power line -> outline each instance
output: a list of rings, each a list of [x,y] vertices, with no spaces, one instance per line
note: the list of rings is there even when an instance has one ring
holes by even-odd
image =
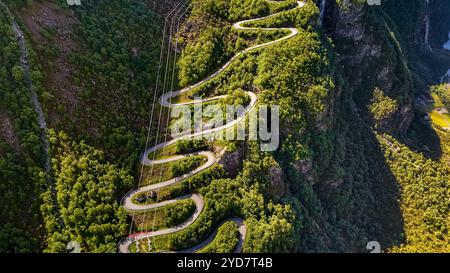
[[[167,21],[169,17],[177,8],[179,4],[183,2],[183,0],[180,0],[176,5],[166,16],[164,20],[163,34],[161,44],[160,55],[157,73],[156,84],[155,86],[153,100],[152,105],[152,109],[148,127],[146,139],[145,150],[147,150],[151,131],[154,112],[159,85],[160,78],[161,66],[163,62],[163,56],[165,40]],[[141,170],[140,174],[137,188],[139,189],[142,183],[144,166],[145,165],[141,164]],[[129,234],[133,233],[132,232],[135,217],[136,211],[133,211],[132,218],[129,230]]]

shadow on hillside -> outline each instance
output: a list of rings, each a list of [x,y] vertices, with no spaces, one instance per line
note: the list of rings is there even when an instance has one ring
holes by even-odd
[[[441,141],[434,128],[424,123],[421,114],[416,113],[416,116],[409,129],[406,136],[397,138],[398,141],[405,145],[413,151],[421,154],[425,157],[432,160],[436,161],[440,159],[443,153]]]
[[[335,135],[334,151],[330,161],[325,160],[319,143],[313,149],[318,152],[315,161],[319,169],[324,170],[319,176],[318,182],[313,187],[321,207],[325,212],[316,213],[313,217],[321,227],[326,227],[326,233],[332,244],[325,245],[322,240],[313,238],[321,234],[310,234],[306,239],[310,241],[303,251],[362,252],[368,252],[367,245],[370,241],[378,241],[384,250],[403,243],[403,218],[398,201],[400,197],[398,182],[385,161],[384,154],[372,129],[363,122],[351,107],[344,106],[333,130]],[[338,179],[334,178],[330,182],[330,177],[336,176],[341,174]],[[309,208],[313,208],[318,205],[313,205]]]

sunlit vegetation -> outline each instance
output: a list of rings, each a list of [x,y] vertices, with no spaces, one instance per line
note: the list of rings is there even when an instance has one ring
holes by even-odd
[[[374,88],[376,89],[373,92],[373,97],[369,106],[369,110],[371,113],[375,121],[378,122],[382,121],[392,116],[398,109],[398,105],[396,101],[386,96],[383,91],[378,88]]]
[[[449,190],[450,174],[450,170],[448,165],[433,161],[416,152],[412,151],[407,147],[399,143],[393,138],[386,135],[380,135],[378,138],[383,148],[387,162],[401,188],[400,202],[404,223],[404,229],[405,243],[390,249],[394,252],[450,252],[449,244],[450,238],[448,232],[448,228],[450,224],[449,210],[450,194]]]
[[[201,253],[232,253],[235,249],[239,241],[238,236],[239,236],[237,224],[231,221],[228,221],[219,227],[216,235],[212,242],[198,252]]]
[[[307,118],[315,119],[325,111],[329,97],[328,90],[333,89],[333,82],[324,74],[332,72],[327,51],[321,46],[318,35],[312,32],[300,30],[299,36],[290,40],[262,50],[242,56],[225,71],[212,80],[198,87],[189,95],[202,94],[206,97],[223,94],[230,94],[222,101],[227,104],[242,105],[248,104],[249,100],[244,91],[256,87],[261,90],[259,95],[264,103],[279,104],[285,112],[281,118],[293,128],[299,129],[303,128]],[[274,159],[272,155],[259,152],[259,145],[253,142],[247,150],[247,159],[240,175],[234,179],[212,180],[208,183],[194,183],[190,190],[198,189],[199,193],[205,198],[205,208],[199,217],[193,224],[181,231],[152,239],[152,251],[162,251],[172,249],[182,249],[196,245],[211,235],[211,230],[225,217],[235,215],[248,219],[249,232],[244,251],[253,252],[276,251],[287,251],[295,246],[295,212],[289,204],[276,204],[264,196],[264,191],[270,184],[268,177],[268,169],[273,165]],[[198,33],[198,39],[187,43],[179,62],[180,70],[180,85],[186,85],[192,83],[211,73],[222,63],[234,53],[233,49],[225,50],[227,44],[234,42],[224,39],[228,19],[223,13],[210,12],[213,16],[203,20],[213,20],[212,26]],[[221,1],[213,3],[207,2],[203,5],[196,1],[190,20],[202,20],[205,9],[211,11],[225,3]],[[215,251],[229,252],[235,244],[233,239],[229,244],[215,247]],[[301,21],[305,24],[315,15],[306,13]],[[254,14],[239,13],[235,18],[253,17]],[[301,22],[291,20],[287,24],[300,26]],[[310,112],[310,116],[302,115],[298,116],[298,112]],[[170,189],[184,188],[185,182]],[[180,148],[176,154],[192,150]],[[147,246],[143,241],[140,245],[143,251]],[[168,199],[158,193],[160,201]],[[267,14],[263,7],[259,12]],[[299,117],[297,123],[291,119]],[[182,100],[193,98],[185,96]],[[195,175],[192,179],[200,181]],[[245,6],[250,3],[240,3]],[[300,11],[295,11],[296,17]]]
[[[430,91],[438,96],[433,98],[436,99],[435,106],[436,107],[445,107],[449,109],[450,109],[450,86],[447,84],[441,84],[443,85],[439,85],[433,86]]]
[[[206,82],[198,87],[187,93],[184,94],[192,100],[196,96],[205,98],[217,95],[222,95],[230,93],[239,88],[246,89],[250,89],[254,78],[254,74],[256,70],[256,55],[251,53],[252,54],[244,54],[243,56],[239,56],[227,69],[210,81]]]
[[[207,27],[196,34],[197,39],[192,41],[187,41],[178,64],[180,68],[179,77],[180,86],[184,86],[197,81],[204,77],[212,70],[217,68],[239,50],[254,44],[264,42],[260,38],[250,44],[244,39],[237,36],[231,27],[231,22],[251,17],[257,17],[263,15],[268,15],[270,10],[268,3],[264,0],[250,1],[222,1],[194,1],[192,14],[189,19]],[[317,12],[315,5],[307,5],[300,13],[299,9],[291,11],[286,11],[286,15],[282,14],[274,21],[268,19],[262,23],[253,24],[250,26],[279,27],[279,21],[280,23],[306,27],[307,24]],[[272,35],[268,37],[272,40],[278,36]],[[277,32],[266,32],[265,35]],[[285,7],[281,7],[278,11],[285,9]],[[287,3],[288,6],[293,3]]]
[[[175,102],[186,102],[197,96],[205,98],[222,95],[227,97],[209,104],[249,105],[250,98],[245,91],[256,92],[260,104],[279,105],[281,146],[275,153],[262,152],[258,141],[217,141],[183,140],[148,155],[150,160],[210,150],[216,153],[226,147],[228,153],[243,161],[234,174],[228,173],[223,165],[216,164],[171,186],[133,196],[134,204],[153,204],[195,193],[204,197],[205,207],[195,222],[181,231],[151,238],[151,251],[180,250],[194,246],[209,238],[220,223],[232,216],[243,218],[247,229],[243,252],[364,252],[368,241],[379,239],[386,252],[449,252],[450,202],[450,136],[443,128],[450,128],[450,94],[448,86],[441,85],[430,88],[434,103],[418,109],[430,114],[432,125],[425,134],[437,134],[439,155],[430,159],[425,151],[431,148],[415,149],[417,133],[396,132],[395,128],[408,123],[407,110],[412,107],[414,89],[425,90],[425,80],[418,79],[415,64],[424,61],[417,48],[416,30],[424,10],[423,1],[392,0],[383,2],[382,8],[361,11],[364,22],[352,21],[350,26],[361,28],[363,40],[355,43],[354,37],[336,39],[317,28],[318,8],[311,0],[301,9],[289,10],[297,5],[296,1],[234,0],[192,0],[192,6],[179,31],[178,44],[182,52],[178,54],[175,85],[186,88],[213,73],[238,52],[248,47],[284,37],[288,31],[236,30],[231,26],[236,21],[282,12],[277,16],[246,24],[250,27],[296,27],[299,35],[288,40],[240,55],[229,67],[213,79],[174,99]],[[80,45],[79,51],[70,53],[68,62],[73,66],[67,83],[77,87],[74,111],[66,111],[66,103],[54,86],[47,86],[48,75],[38,64],[51,65],[60,52],[56,46],[36,46],[36,53],[30,48],[31,75],[36,93],[48,108],[44,113],[52,119],[50,135],[53,173],[48,176],[42,171],[43,155],[35,112],[31,105],[24,71],[20,63],[20,51],[13,33],[8,15],[0,8],[0,155],[0,252],[65,252],[68,241],[80,242],[83,252],[115,252],[118,241],[129,233],[129,217],[134,215],[133,232],[150,231],[173,227],[186,221],[196,210],[192,199],[182,199],[163,207],[132,213],[122,208],[119,200],[129,190],[136,187],[140,166],[138,161],[144,146],[149,113],[154,93],[162,33],[161,18],[148,8],[146,1],[110,0],[83,0],[83,6],[70,8],[79,22],[73,26],[72,38]],[[205,156],[193,155],[173,162],[143,167],[143,186],[164,181],[187,174],[205,163]],[[233,252],[238,242],[238,231],[235,222],[227,221],[218,228],[216,237],[199,252]],[[156,132],[157,122],[152,120],[149,145],[157,144],[167,136]],[[13,8],[24,7],[28,1],[14,0],[7,3]],[[42,34],[50,43],[56,36],[50,28]],[[144,253],[149,241],[144,240],[138,245]],[[337,1],[337,9],[342,7],[344,1]],[[62,7],[66,1],[57,1]]]
[[[83,252],[115,252],[118,240],[127,232],[128,225],[125,211],[116,199],[117,194],[133,186],[133,179],[127,171],[107,161],[103,152],[90,147],[83,142],[79,143],[71,141],[67,135],[63,133],[56,134],[51,130],[50,139],[52,144],[54,181],[56,189],[56,200],[52,200],[50,189],[44,192],[41,197],[43,201],[41,208],[48,235],[46,239],[46,251],[53,252],[65,252],[67,243],[72,240],[80,243]]]
[[[131,213],[136,227],[137,231],[149,231],[172,227],[180,224],[187,220],[195,211],[195,203],[190,199],[185,199],[168,205],[161,208],[153,209],[142,212]]]
[[[291,26],[307,28],[314,23],[313,20],[316,20],[319,11],[315,5],[310,2],[300,9],[292,9],[284,12],[276,16],[261,20],[244,24],[244,26],[253,27],[287,27]]]
[[[141,184],[141,186],[163,182],[182,175],[194,170],[206,161],[206,157],[200,155],[198,156],[193,156],[182,159],[168,163],[156,164],[149,166],[145,166],[143,170],[143,181]]]
[[[201,194],[205,199],[205,207],[197,220],[193,224],[178,232],[153,238],[153,246],[154,250],[159,251],[174,249],[177,250],[193,246],[206,239],[211,233],[214,226],[219,223],[220,220],[227,216],[235,210],[239,201],[236,195],[237,184],[231,180],[217,180],[212,182],[209,186],[201,190]],[[144,248],[147,247],[142,244],[139,245]]]
[[[447,85],[438,85],[430,87],[430,95],[433,100],[425,104],[420,104],[417,109],[429,115],[424,119],[429,119],[433,125],[437,126],[442,129],[446,130],[450,129],[450,115],[449,111],[450,101],[450,92]]]
[[[201,188],[207,185],[212,181],[226,176],[226,173],[221,165],[216,164],[209,168],[200,172],[194,176],[187,178],[183,180],[179,183],[175,185],[162,188],[158,190],[156,194],[156,198],[148,198],[145,196],[150,196],[152,191],[145,192],[138,194],[133,197],[133,202],[137,204],[150,204],[155,203],[156,199],[159,202],[168,200],[185,195],[193,191],[197,191]],[[139,202],[138,199],[142,199],[140,198],[144,198],[145,202]]]

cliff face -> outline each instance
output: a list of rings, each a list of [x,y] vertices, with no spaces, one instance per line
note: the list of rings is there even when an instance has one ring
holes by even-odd
[[[450,66],[450,56],[449,52],[443,49],[443,44],[448,41],[448,33],[450,30],[450,18],[447,13],[450,8],[450,2],[446,0],[390,0],[383,2],[381,9],[390,22],[390,24],[395,26],[394,30],[408,63],[408,68],[411,73],[413,81],[413,85],[415,93],[420,93],[427,92],[428,86],[438,83],[442,75],[447,71]]]
[[[432,47],[440,49],[444,43],[448,41],[448,34],[450,31],[450,16],[448,16],[448,11],[450,8],[450,2],[445,0],[428,0],[429,4],[430,29],[430,40]]]
[[[413,105],[414,95],[417,89],[411,64],[408,53],[424,49],[423,23],[424,17],[422,6],[417,0],[411,10],[405,12],[411,14],[402,25],[402,20],[394,21],[383,5],[390,11],[401,13],[403,5],[408,6],[406,1],[387,0],[382,2],[382,6],[369,6],[363,1],[347,1],[327,0],[325,6],[322,27],[325,34],[332,40],[336,66],[338,71],[336,79],[337,96],[333,98],[332,124],[326,128],[326,137],[316,138],[311,146],[315,154],[309,161],[297,162],[293,168],[295,175],[286,175],[291,184],[289,190],[298,196],[302,209],[300,213],[306,219],[302,230],[303,240],[300,244],[300,251],[318,251],[363,252],[369,240],[378,240],[386,250],[402,241],[403,226],[399,198],[398,183],[387,165],[376,137],[378,132],[385,132],[394,136],[405,136],[415,117]]]
[[[419,127],[414,119],[415,109],[413,103],[415,95],[428,91],[430,85],[439,82],[440,75],[449,69],[448,52],[441,48],[448,39],[449,23],[444,12],[450,10],[450,2],[445,0],[383,0],[381,6],[369,6],[362,1],[327,0],[322,25],[325,34],[332,40],[338,74],[336,80],[340,96],[333,99],[335,107],[333,124],[327,132],[330,143],[327,148],[325,139],[313,143],[314,156],[311,160],[299,162],[295,166],[295,175],[288,176],[288,180],[297,180],[297,184],[291,183],[290,191],[296,193],[302,209],[300,215],[304,216],[303,240],[300,244],[301,251],[319,251],[358,252],[365,251],[367,242],[373,240],[379,241],[384,249],[390,251],[410,240],[407,234],[415,231],[417,224],[411,225],[421,212],[410,213],[416,205],[408,204],[408,199],[421,203],[421,198],[408,191],[408,185],[414,185],[415,192],[418,181],[424,181],[429,178],[409,176],[415,173],[414,168],[408,168],[403,163],[408,162],[415,167],[417,158],[422,158],[421,152],[414,152],[405,157],[385,157],[386,154],[397,155],[403,152],[395,143],[401,143],[414,148],[422,145],[417,135],[427,139],[437,138],[432,132]],[[438,163],[432,167],[430,159],[428,169],[438,170]],[[444,191],[448,186],[435,186],[437,191]],[[424,183],[428,199],[430,184]],[[391,140],[382,140],[388,134]],[[422,229],[417,234],[424,234]],[[427,209],[433,205],[426,204]]]
[[[350,1],[343,1],[339,4],[334,1],[329,1],[324,23],[325,30],[334,42],[339,64],[343,69],[344,77],[352,98],[356,103],[358,111],[365,120],[379,129],[396,135],[406,133],[414,117],[412,105],[413,99],[413,87],[410,72],[408,68],[405,53],[400,45],[399,39],[396,35],[397,28],[381,10],[380,8]],[[380,119],[375,120],[368,109],[373,98],[373,92],[376,88],[381,89],[387,97],[392,98],[397,105],[396,110]]]
[[[431,58],[433,62],[430,66],[431,74],[433,77],[434,83],[439,81],[441,77],[445,74],[450,67],[450,51],[443,48],[443,45],[449,41],[450,37],[450,16],[448,16],[448,10],[450,10],[450,1],[442,0],[429,0],[429,6],[430,30],[429,28],[430,36],[430,44],[433,50]]]

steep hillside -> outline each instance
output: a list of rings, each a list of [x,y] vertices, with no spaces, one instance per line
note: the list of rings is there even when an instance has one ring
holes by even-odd
[[[447,217],[449,211],[437,208],[445,205],[445,198],[433,205],[426,201],[432,197],[419,195],[418,191],[428,188],[420,181],[438,179],[438,183],[427,183],[430,191],[438,191],[438,195],[447,196],[445,183],[447,176],[448,161],[444,155],[426,163],[434,165],[429,169],[440,174],[425,173],[421,178],[414,175],[415,171],[405,164],[420,165],[416,160],[424,160],[422,153],[430,157],[429,147],[437,148],[437,153],[447,145],[445,134],[439,128],[431,129],[423,126],[415,116],[414,96],[427,91],[429,83],[435,83],[440,69],[434,61],[437,57],[427,48],[423,27],[424,18],[428,11],[425,1],[383,1],[380,8],[344,1],[329,4],[324,26],[326,31],[335,43],[338,62],[342,65],[343,91],[341,109],[336,112],[337,125],[330,133],[332,142],[328,145],[331,152],[330,161],[325,161],[323,151],[310,164],[319,176],[310,180],[317,181],[311,188],[313,198],[306,207],[311,210],[320,208],[319,213],[312,214],[323,230],[311,227],[311,235],[306,236],[311,242],[304,246],[306,250],[322,251],[328,249],[335,251],[363,251],[368,240],[378,240],[385,250],[430,252],[445,251],[442,247],[447,240],[445,223],[436,223],[440,217]],[[408,154],[399,152],[398,142],[404,142],[414,150]],[[379,137],[379,133],[388,133],[397,140],[385,141]],[[437,133],[442,144],[431,144]],[[419,205],[423,210],[415,210]],[[316,239],[323,233],[322,239]],[[432,236],[434,242],[428,242]]]
[[[436,123],[436,117],[448,117],[450,90],[447,85],[435,86],[450,65],[450,52],[442,48],[450,29],[447,15],[450,5],[444,0],[382,0],[381,6],[371,6],[361,0],[296,1],[236,0],[197,0],[183,1],[153,0],[82,0],[82,6],[68,6],[65,0],[43,1],[15,0],[0,4],[0,216],[0,252],[66,252],[69,241],[79,242],[83,252],[144,252],[149,251],[226,252],[366,252],[367,242],[378,241],[385,252],[448,252],[449,233],[450,136],[444,122]],[[198,95],[207,102],[201,107],[215,106],[213,112],[220,112],[228,105],[243,105],[242,117],[265,105],[279,109],[279,147],[273,151],[263,150],[265,142],[247,137],[242,140],[199,140],[190,135],[184,139],[171,135],[169,131],[183,122],[173,115],[174,106],[187,105],[187,112],[197,114]],[[240,115],[218,117],[233,125],[226,129],[234,134]],[[218,135],[226,128],[209,125],[210,119],[202,116],[202,124]],[[433,103],[421,103],[430,97]]]
[[[39,71],[36,67],[36,60],[33,56],[29,59],[25,59],[19,43],[20,34],[13,29],[14,21],[11,13],[7,6],[0,2],[0,80],[1,84],[0,103],[0,122],[2,129],[0,135],[0,197],[2,201],[0,207],[0,216],[2,220],[0,226],[0,252],[38,252],[40,248],[40,243],[42,231],[40,226],[41,220],[39,213],[39,193],[45,184],[44,175],[44,148],[40,141],[41,131],[38,125],[38,115],[33,108],[31,92],[42,91],[42,86],[38,79]],[[29,72],[25,63],[31,60],[31,75],[35,85],[30,85]]]
[[[21,10],[21,17],[28,30],[28,36],[34,45],[45,72],[45,84],[48,91],[42,97],[50,127],[66,132],[75,139],[88,141],[89,144],[100,147],[107,152],[108,158],[129,168],[133,167],[139,154],[135,151],[142,145],[148,118],[147,112],[154,86],[160,44],[158,40],[161,35],[161,18],[148,8],[146,1],[138,1],[134,3],[127,1],[84,1],[80,7],[68,7],[64,0],[44,3],[34,2]]]

